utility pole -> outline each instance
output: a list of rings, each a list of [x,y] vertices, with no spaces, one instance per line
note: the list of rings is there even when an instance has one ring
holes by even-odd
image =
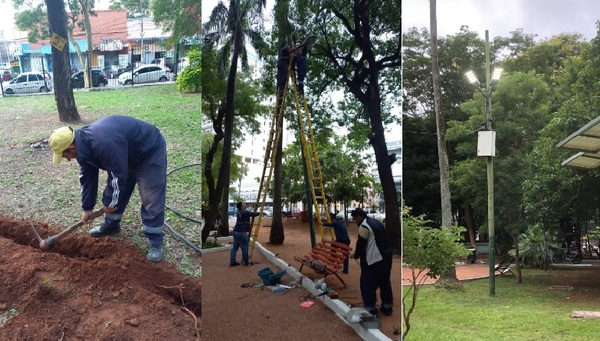
[[[487,185],[488,217],[489,257],[489,273],[490,271],[489,285],[490,295],[495,295],[495,227],[494,204],[494,181],[493,160],[493,156],[491,155],[486,157],[487,159]],[[490,78],[489,36],[489,31],[485,29],[485,42],[486,64],[486,97],[485,95],[486,103],[485,107],[486,111],[486,120],[489,130],[493,132],[493,127],[491,113],[491,96],[492,92]]]
[[[495,155],[495,139],[494,122],[491,116],[491,98],[493,87],[499,80],[502,72],[502,68],[495,68],[492,76],[490,70],[489,31],[485,30],[485,47],[486,61],[485,68],[486,72],[485,89],[482,90],[482,85],[472,71],[467,72],[467,77],[471,83],[478,89],[485,99],[485,111],[486,115],[485,130],[478,133],[478,156],[485,156],[487,168],[487,188],[488,218],[487,222],[488,226],[489,254],[489,290],[491,296],[495,295],[495,232],[494,201],[494,181],[493,158]]]

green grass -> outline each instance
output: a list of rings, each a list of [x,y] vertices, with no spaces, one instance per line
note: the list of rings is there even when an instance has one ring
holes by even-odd
[[[511,276],[496,278],[496,288],[494,297],[489,295],[489,280],[481,280],[465,283],[463,290],[449,291],[436,289],[432,286],[426,286],[422,288],[417,299],[417,305],[411,319],[411,329],[405,340],[442,340],[446,341],[501,340],[592,340],[598,337],[600,321],[594,320],[572,320],[569,314],[574,310],[600,310],[598,306],[600,298],[590,295],[586,299],[586,292],[550,290],[550,273],[536,270],[524,270],[524,284],[517,284],[515,278]]]

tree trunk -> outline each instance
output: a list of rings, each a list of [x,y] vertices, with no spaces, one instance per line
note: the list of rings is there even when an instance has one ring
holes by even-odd
[[[223,140],[224,134],[222,129],[222,125],[224,113],[224,108],[223,106],[218,109],[218,115],[212,119],[215,135],[212,144],[208,151],[205,159],[204,170],[205,179],[208,190],[208,198],[209,205],[207,214],[202,231],[202,243],[205,243],[211,231],[215,228],[218,215],[218,204],[213,206],[213,203],[218,203],[219,198],[212,169],[215,155],[216,155],[221,140]]]
[[[472,218],[472,214],[470,204],[467,202],[463,204],[463,206],[465,214],[465,224],[466,224],[469,237],[469,241],[471,245],[475,247],[476,245],[476,239]]]
[[[513,236],[513,242],[515,246],[515,261],[514,259],[517,276],[517,282],[522,285],[522,278],[521,265],[520,258],[519,245],[518,236]]]
[[[449,168],[446,143],[445,134],[445,121],[441,105],[441,93],[439,81],[439,77],[437,39],[437,27],[436,0],[430,0],[431,51],[433,89],[434,97],[434,107],[436,118],[438,159],[439,167],[442,220],[442,226],[452,227],[451,200],[451,196],[449,186]],[[456,268],[453,266],[450,270],[442,275],[439,280],[446,280],[457,281]]]
[[[446,140],[445,135],[446,131],[444,114],[441,107],[441,93],[439,77],[438,56],[438,52],[436,4],[436,0],[430,0],[430,15],[431,37],[431,52],[432,74],[434,101],[434,107],[436,118],[437,138],[437,142],[439,169],[442,218],[442,225],[448,227],[452,226],[451,195],[449,185],[449,167]]]
[[[62,51],[53,46],[52,48],[53,70],[53,79],[55,98],[59,115],[60,122],[75,122],[81,119],[78,113],[73,94],[70,73],[69,43],[66,43]],[[67,17],[63,0],[46,0],[47,11],[50,29],[50,34],[55,34],[66,40],[68,39],[67,28]]]
[[[83,53],[82,53],[80,48],[73,36],[72,33],[73,32],[68,32],[69,37],[69,41],[70,41],[74,48],[76,53],[79,60],[82,65],[85,65],[85,59]]]
[[[89,10],[89,6],[87,1],[80,1],[81,6],[84,17],[84,24],[86,35],[87,47],[86,62],[84,65],[84,80],[85,88],[90,88],[93,86],[92,81],[91,68],[92,44],[92,32],[90,18]]]
[[[282,196],[282,154],[283,144],[282,137],[280,137],[276,151],[272,182],[273,186],[273,215],[269,238],[269,243],[278,245],[283,244],[285,237],[281,212]],[[289,15],[289,0],[280,0],[276,1],[274,10],[275,14],[275,20],[276,24],[279,29],[278,38],[278,47],[286,40],[286,37],[292,33],[292,28],[290,27],[288,19]],[[283,97],[287,95],[283,93],[280,98],[277,98],[276,109],[280,106],[283,101]],[[283,120],[281,120],[280,125],[277,129],[283,130]],[[279,115],[278,111],[275,115]]]
[[[365,92],[364,80],[356,79],[348,85],[351,91],[364,106],[369,117],[371,125],[371,135],[369,140],[374,150],[380,180],[383,190],[386,212],[385,224],[387,240],[397,253],[401,253],[401,226],[399,198],[394,181],[386,143],[381,113],[381,97],[379,79],[380,70],[377,63],[370,36],[371,32],[368,3],[363,3],[354,10],[358,12],[355,20],[364,24],[359,28],[361,39],[355,40],[364,55],[361,59],[366,60],[369,65],[367,73],[367,86]]]
[[[276,150],[273,179],[273,214],[271,227],[269,237],[269,243],[278,245],[283,244],[285,237],[281,212],[282,180],[282,138],[280,137]],[[281,132],[283,129],[283,120],[280,120],[280,125],[278,128]],[[278,99],[279,102],[283,101],[284,93],[281,98]],[[276,103],[278,109],[280,103]]]
[[[230,179],[230,168],[232,157],[232,140],[234,125],[235,82],[236,78],[239,52],[243,42],[242,37],[243,33],[239,24],[240,20],[237,19],[238,26],[233,33],[233,50],[227,84],[227,91],[225,108],[224,131],[224,139],[221,164],[216,190],[220,200],[209,203],[215,205],[214,210],[217,211],[219,202],[226,203],[222,209],[221,214],[222,220],[219,229],[220,233],[225,236],[229,235],[229,230],[227,221],[228,213],[228,203]]]

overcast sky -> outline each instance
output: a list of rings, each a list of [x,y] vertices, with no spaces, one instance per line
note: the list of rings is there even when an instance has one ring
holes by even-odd
[[[4,38],[8,40],[13,39],[14,23],[14,12],[13,5],[12,1],[8,1],[0,1],[0,31],[3,31]],[[1,35],[0,39],[2,39]]]
[[[480,32],[482,39],[487,28],[491,39],[497,36],[508,36],[511,31],[522,28],[526,34],[538,34],[538,39],[547,38],[560,33],[580,33],[588,41],[596,36],[596,22],[600,17],[600,1],[594,0],[504,0],[500,1],[482,0],[437,0],[438,35],[443,36],[457,33],[462,25],[467,25],[471,31]],[[429,29],[429,0],[402,0],[402,28],[404,32],[411,27],[425,27]]]

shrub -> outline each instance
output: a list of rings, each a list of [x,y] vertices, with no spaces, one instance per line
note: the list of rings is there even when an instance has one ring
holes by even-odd
[[[178,90],[185,92],[200,92],[201,88],[201,77],[202,73],[201,62],[201,54],[200,50],[195,49],[188,52],[188,56],[189,60],[189,64],[178,76],[176,81]]]

